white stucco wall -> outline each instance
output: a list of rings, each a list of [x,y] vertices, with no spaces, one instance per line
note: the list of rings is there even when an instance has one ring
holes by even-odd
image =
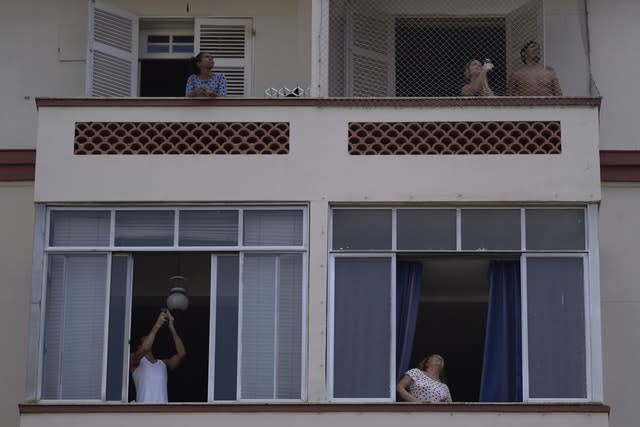
[[[86,42],[87,38],[88,0],[4,0],[2,4],[0,48],[1,67],[3,83],[0,87],[0,148],[33,148],[35,144],[36,107],[34,101],[35,97],[72,97],[85,95]],[[181,2],[166,0],[108,0],[105,2],[145,17],[252,17],[254,25],[253,95],[262,97],[266,87],[294,86],[298,84],[305,88],[310,85],[311,49],[311,2],[307,0],[251,0],[221,1],[193,0]]]
[[[633,150],[640,150],[640,135],[637,131],[637,106],[640,95],[640,86],[634,83],[640,61],[640,51],[637,47],[637,42],[640,38],[640,2],[633,0],[618,0],[614,1],[596,0],[588,0],[590,18],[589,22],[592,69],[595,81],[603,98],[600,133],[602,149]]]
[[[212,106],[171,108],[159,107],[84,107],[44,107],[40,109],[36,169],[36,201],[47,202],[262,201],[301,201],[326,200],[334,202],[496,202],[531,201],[558,202],[595,201],[600,199],[600,183],[597,141],[597,107],[467,107],[463,108],[325,107],[218,107]],[[349,156],[347,149],[348,121],[431,121],[560,120],[562,129],[562,155]],[[74,121],[191,121],[195,122],[282,121],[291,123],[290,155],[93,155],[83,156],[73,155]]]
[[[25,393],[25,384],[28,330],[28,306],[31,284],[31,268],[33,232],[33,183],[0,183],[0,270],[2,277],[0,281],[0,341],[2,348],[0,352],[0,424],[4,427],[16,427],[19,421],[17,404],[23,401]]]
[[[603,199],[600,212],[600,248],[603,351],[604,383],[604,401],[611,406],[610,427],[621,427],[637,425],[638,421],[637,406],[637,392],[640,381],[640,372],[636,368],[640,346],[640,289],[638,278],[638,257],[640,247],[640,184],[606,184],[603,188]]]

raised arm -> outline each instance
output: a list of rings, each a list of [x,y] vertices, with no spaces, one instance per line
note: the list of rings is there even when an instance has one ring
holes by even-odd
[[[481,70],[470,82],[461,89],[462,95],[469,96],[473,96],[479,94],[482,90],[486,79],[487,73],[493,69],[494,65],[490,63],[484,63]]]
[[[159,315],[150,331],[143,339],[140,346],[137,348],[135,352],[131,354],[130,359],[130,364],[131,368],[135,368],[140,362],[143,356],[148,353],[152,349],[158,330],[161,328],[168,318],[164,312],[161,312]]]
[[[166,313],[168,317],[169,321],[168,326],[174,341],[176,349],[176,354],[170,358],[164,361],[168,368],[168,369],[172,370],[178,367],[186,355],[186,350],[184,345],[180,337],[175,329],[174,322],[174,318],[168,310]]]
[[[405,374],[402,378],[398,383],[396,387],[397,392],[403,400],[410,402],[423,402],[417,398],[410,394],[407,390],[413,380],[410,376]]]

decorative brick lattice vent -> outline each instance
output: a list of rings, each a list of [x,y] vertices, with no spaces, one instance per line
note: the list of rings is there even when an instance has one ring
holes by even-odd
[[[74,155],[105,155],[113,154],[136,155],[191,154],[198,155],[269,154],[289,154],[289,123],[283,122],[221,122],[217,123],[169,122],[75,122]]]
[[[453,155],[476,154],[561,154],[561,127],[559,121],[541,122],[510,122],[349,122],[348,150],[350,155]]]

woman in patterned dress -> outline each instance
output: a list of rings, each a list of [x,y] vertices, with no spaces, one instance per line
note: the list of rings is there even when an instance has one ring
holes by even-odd
[[[227,95],[227,84],[226,77],[221,73],[214,73],[213,69],[215,61],[212,55],[201,51],[193,60],[198,73],[190,75],[186,83],[185,96],[192,97],[218,97]]]
[[[397,385],[396,389],[398,393],[403,400],[411,402],[432,403],[451,402],[452,400],[448,386],[443,382],[444,358],[437,353],[432,355],[426,355],[420,363],[418,367],[407,371]]]

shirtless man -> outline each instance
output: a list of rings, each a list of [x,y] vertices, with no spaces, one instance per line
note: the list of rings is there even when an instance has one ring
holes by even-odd
[[[136,403],[164,403],[168,402],[167,381],[167,370],[172,370],[178,367],[186,355],[186,349],[174,326],[174,319],[169,310],[165,309],[159,315],[150,332],[141,339],[140,345],[130,358],[130,367],[136,388]],[[166,323],[173,338],[176,349],[176,354],[168,359],[156,359],[152,352],[152,349],[157,333]]]
[[[508,95],[515,96],[561,96],[562,94],[558,78],[552,67],[544,67],[540,62],[541,57],[540,46],[536,41],[529,41],[520,51],[521,58],[524,64],[523,68],[513,73],[509,82],[508,91]]]

